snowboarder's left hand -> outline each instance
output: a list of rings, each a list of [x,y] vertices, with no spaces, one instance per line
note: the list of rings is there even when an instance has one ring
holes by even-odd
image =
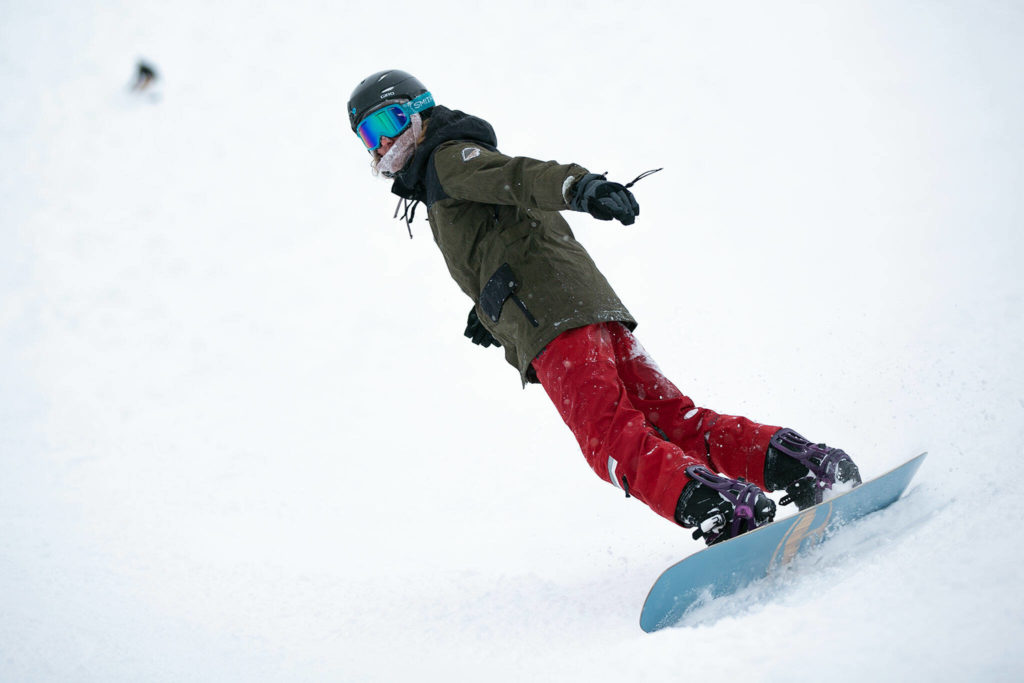
[[[467,325],[464,335],[474,343],[482,346],[486,348],[492,346],[501,347],[501,345],[481,323],[474,307],[470,311],[468,318]]]
[[[586,175],[577,182],[573,189],[569,204],[571,209],[588,213],[600,220],[618,220],[625,225],[632,225],[639,214],[639,206],[633,194],[623,185],[607,180],[605,176],[591,173]]]

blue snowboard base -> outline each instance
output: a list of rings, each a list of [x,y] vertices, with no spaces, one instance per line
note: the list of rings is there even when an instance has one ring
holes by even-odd
[[[640,624],[644,631],[651,632],[677,623],[690,609],[711,599],[731,594],[770,574],[789,562],[799,553],[818,544],[839,526],[889,506],[902,495],[927,454],[923,453],[904,464],[843,494],[786,518],[699,551],[665,570],[652,587],[642,609]]]

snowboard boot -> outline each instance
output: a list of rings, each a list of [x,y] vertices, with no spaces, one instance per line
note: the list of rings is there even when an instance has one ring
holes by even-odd
[[[731,479],[714,474],[703,466],[696,465],[686,468],[686,474],[692,479],[684,488],[677,505],[675,516],[677,522],[686,528],[694,528],[693,539],[703,537],[708,546],[736,536],[773,521],[776,505],[760,488],[742,479]]]
[[[771,438],[765,463],[765,483],[769,491],[785,489],[786,494],[780,501],[783,506],[794,502],[798,509],[802,510],[822,502],[825,491],[830,489],[836,484],[849,484],[851,489],[862,482],[858,467],[844,451],[821,444],[813,444],[792,429],[781,429]]]

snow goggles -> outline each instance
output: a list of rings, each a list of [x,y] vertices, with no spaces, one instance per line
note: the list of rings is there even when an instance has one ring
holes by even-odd
[[[412,114],[424,111],[434,106],[434,101],[432,96],[428,91],[407,102],[388,104],[365,117],[356,127],[356,132],[368,150],[372,152],[380,146],[382,137],[394,138],[407,129],[411,123]]]

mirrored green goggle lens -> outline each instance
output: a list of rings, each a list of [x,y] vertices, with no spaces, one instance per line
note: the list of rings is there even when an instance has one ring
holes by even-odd
[[[400,105],[389,105],[371,114],[358,125],[357,133],[367,149],[371,151],[377,149],[380,145],[381,137],[394,138],[408,127],[411,120],[404,107]]]

